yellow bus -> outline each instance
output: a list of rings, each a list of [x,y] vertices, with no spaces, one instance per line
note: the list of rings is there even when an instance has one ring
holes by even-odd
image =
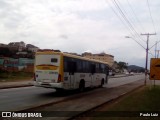
[[[34,85],[39,87],[52,88],[59,90],[63,89],[64,90],[69,90],[78,89],[82,91],[87,87],[103,86],[108,80],[109,67],[107,63],[95,60],[90,59],[83,57],[69,54],[60,52],[49,51],[46,51],[42,52],[37,52],[35,56],[34,76]]]

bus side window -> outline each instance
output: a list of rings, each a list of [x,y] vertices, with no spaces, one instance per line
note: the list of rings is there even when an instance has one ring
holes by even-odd
[[[77,66],[76,62],[73,62],[69,61],[68,60],[67,65],[69,72],[70,75],[74,75],[74,74],[77,70]]]
[[[73,72],[77,72],[77,63],[75,62],[71,63],[73,64]]]
[[[107,66],[105,66],[105,69],[106,75],[109,75],[109,67]]]
[[[82,61],[82,65],[83,69],[82,67],[83,70],[81,70],[85,73],[88,73],[89,71],[89,65],[88,61]]]
[[[100,71],[100,67],[99,63],[96,63],[96,73],[99,73]]]
[[[77,60],[77,72],[83,72],[83,67],[82,60]]]
[[[58,61],[58,59],[56,58],[51,58],[51,62],[57,63]]]
[[[85,63],[86,68],[86,72],[89,73],[90,65],[89,67],[89,62],[87,60]]]
[[[105,65],[104,64],[100,64],[100,71],[101,73],[105,73]]]
[[[93,75],[96,71],[96,67],[95,64],[91,64],[90,67],[91,72]]]
[[[68,57],[64,57],[64,72],[69,72],[68,59]]]

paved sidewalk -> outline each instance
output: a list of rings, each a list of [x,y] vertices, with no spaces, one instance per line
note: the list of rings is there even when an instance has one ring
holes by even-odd
[[[5,82],[0,82],[0,89],[14,88],[23,87],[32,86],[33,84],[33,80],[24,80],[20,81],[12,82],[7,82],[3,81]]]

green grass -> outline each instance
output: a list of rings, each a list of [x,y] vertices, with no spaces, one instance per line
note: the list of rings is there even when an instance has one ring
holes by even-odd
[[[32,78],[33,77],[33,73],[21,72],[0,72],[0,82],[10,82],[22,80],[28,80]]]
[[[118,100],[113,102],[113,103],[107,105],[102,108],[103,111],[113,111],[113,113],[119,111],[128,111],[132,113],[132,111],[151,111],[149,112],[156,111],[160,111],[160,103],[159,105],[160,99],[160,86],[156,86],[154,89],[154,87],[150,88],[149,87],[145,87],[142,89],[136,91]],[[97,117],[100,116],[105,116],[105,113],[101,112],[103,113],[98,113],[100,114],[96,117],[92,118],[94,120],[158,120],[160,119],[160,115],[159,114],[159,118],[153,117],[120,117]]]

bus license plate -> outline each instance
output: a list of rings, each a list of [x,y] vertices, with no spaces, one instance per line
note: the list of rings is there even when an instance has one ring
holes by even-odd
[[[44,82],[49,83],[52,81],[50,80],[44,80]]]

